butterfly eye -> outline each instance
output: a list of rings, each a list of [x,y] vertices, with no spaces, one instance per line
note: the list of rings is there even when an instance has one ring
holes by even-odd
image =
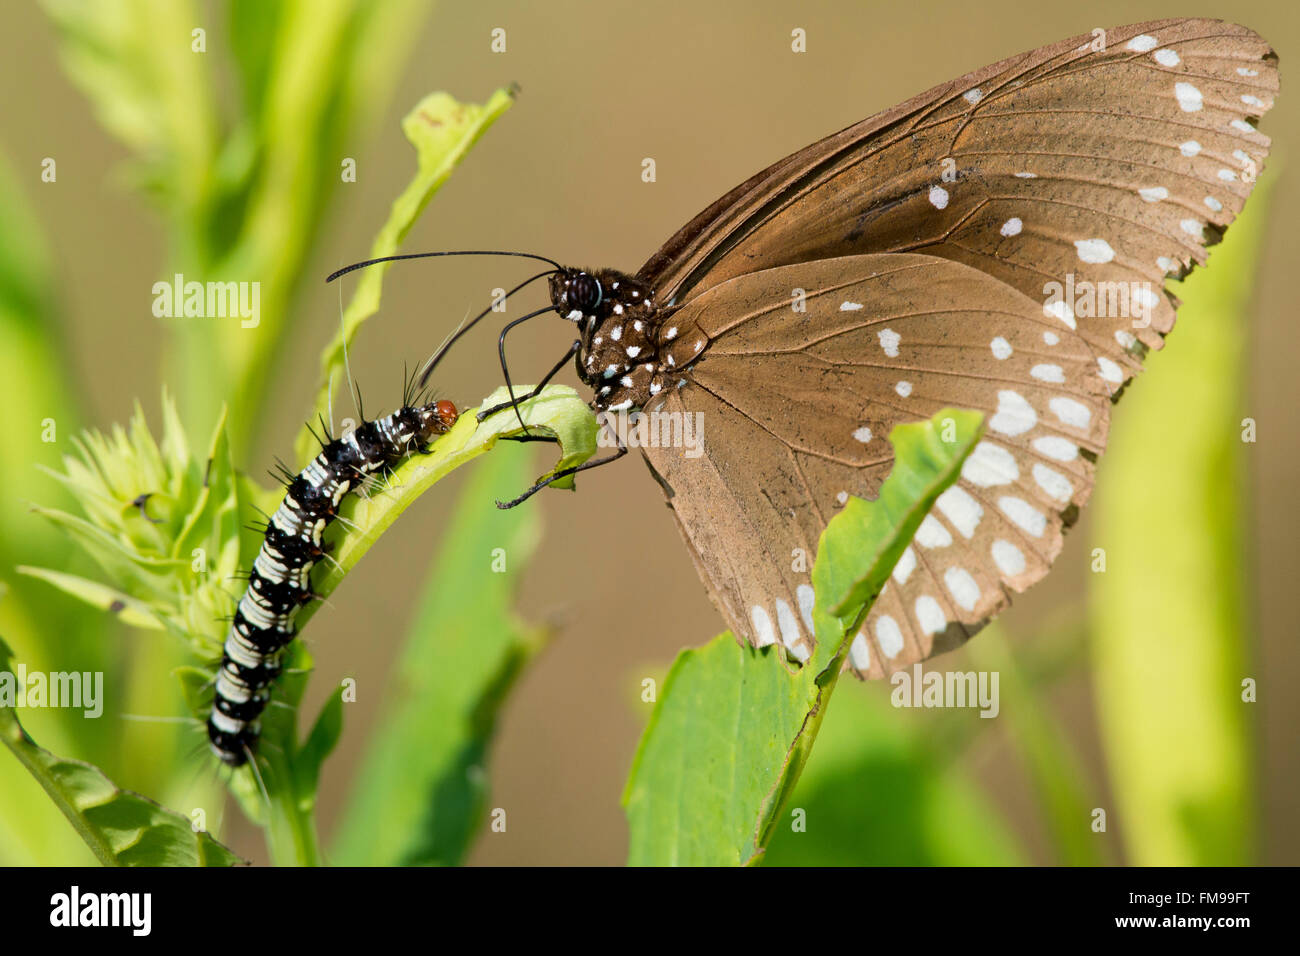
[[[599,281],[594,277],[586,273],[578,273],[569,282],[567,293],[568,304],[573,308],[578,309],[585,313],[590,313],[602,302],[603,294]]]

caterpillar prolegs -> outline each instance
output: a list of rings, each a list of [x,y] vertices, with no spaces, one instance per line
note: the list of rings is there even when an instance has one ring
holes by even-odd
[[[284,650],[295,636],[294,619],[299,608],[311,599],[310,572],[326,551],[321,535],[337,515],[340,502],[369,476],[392,466],[417,451],[424,452],[433,439],[449,430],[459,415],[452,402],[441,400],[418,406],[406,405],[385,417],[363,423],[346,436],[329,442],[304,470],[290,481],[283,501],[267,523],[265,538],[249,574],[249,580],[229,630],[215,681],[214,700],[207,727],[212,752],[225,764],[238,767],[247,761],[259,737],[258,719],[270,700],[271,686],[279,674]]]

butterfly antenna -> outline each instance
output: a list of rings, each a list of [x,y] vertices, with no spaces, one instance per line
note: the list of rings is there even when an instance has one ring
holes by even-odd
[[[326,278],[327,283],[351,272],[378,264],[406,260],[453,256],[500,256],[526,258],[548,263],[558,270],[563,268],[559,263],[547,257],[529,253],[512,251],[470,250],[466,251],[445,251],[391,255],[357,262],[335,271]]]
[[[464,323],[448,337],[425,365],[419,380],[420,387],[424,388],[433,371],[454,343],[462,336],[493,311],[491,305],[469,321]],[[504,301],[514,294],[537,280],[554,274],[558,269],[539,273],[520,283],[507,292],[500,301]],[[549,310],[553,310],[555,306],[551,306]]]

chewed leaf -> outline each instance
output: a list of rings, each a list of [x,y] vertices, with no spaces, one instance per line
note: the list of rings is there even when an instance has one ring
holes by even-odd
[[[202,831],[195,833],[190,819],[135,793],[118,788],[98,768],[84,762],[60,757],[38,746],[24,731],[13,708],[0,706],[0,738],[38,782],[104,866],[231,866],[244,861]],[[13,672],[12,651],[0,639],[0,672]]]
[[[349,530],[338,539],[327,569],[314,584],[315,593],[328,596],[348,572],[379,537],[416,498],[450,472],[490,449],[500,438],[521,433],[520,421],[510,409],[477,423],[475,409],[463,411],[457,424],[431,447],[429,455],[411,457],[394,471],[387,488],[368,498],[350,497],[339,510]],[[556,469],[584,462],[595,453],[598,425],[591,410],[572,387],[552,385],[536,397],[518,405],[524,421],[533,433],[556,437],[562,451]],[[306,606],[296,618],[299,631],[314,613],[318,604]],[[486,408],[506,400],[505,390],[498,390],[483,401]],[[517,385],[516,394],[525,394],[530,388]]]
[[[896,464],[875,502],[856,501],[831,520],[824,534],[814,566],[816,651],[808,664],[793,673],[781,666],[780,649],[739,646],[726,633],[702,648],[682,652],[674,663],[638,749],[623,798],[630,828],[629,863],[651,865],[678,864],[733,865],[759,862],[785,800],[796,783],[817,734],[846,653],[850,630],[865,614],[936,497],[955,480],[980,431],[980,415],[944,409],[929,421],[897,426],[891,434]],[[957,440],[942,440],[949,419],[957,424]]]
[[[852,496],[841,513],[826,528],[819,543],[813,582],[818,606],[826,608],[847,626],[869,600],[875,596],[913,536],[892,534],[893,529],[919,524],[951,480],[949,472],[954,461],[961,465],[983,433],[981,413],[943,408],[927,422],[896,426],[889,437],[895,451],[895,464],[887,483],[874,503]],[[887,565],[885,575],[878,576],[873,573],[880,564]]]
[[[445,93],[432,93],[420,101],[403,120],[403,131],[417,151],[417,172],[404,191],[394,200],[388,220],[374,238],[368,258],[379,258],[396,254],[402,241],[431,199],[485,131],[512,105],[514,90],[499,89],[483,105],[462,103]],[[318,413],[327,415],[333,389],[343,383],[345,350],[350,346],[361,325],[379,309],[383,277],[390,264],[381,264],[357,272],[356,292],[345,310],[340,331],[322,354],[320,384],[311,421]],[[304,462],[310,457],[314,439],[305,427],[294,444],[298,460]]]

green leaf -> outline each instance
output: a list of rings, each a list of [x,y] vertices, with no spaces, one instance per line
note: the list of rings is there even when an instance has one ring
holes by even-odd
[[[123,592],[94,581],[78,576],[45,569],[18,566],[15,571],[42,580],[100,610],[114,614],[127,625],[144,629],[161,630],[165,626],[148,605]]]
[[[1253,724],[1257,705],[1243,701],[1243,680],[1260,675],[1250,661],[1250,626],[1242,580],[1245,550],[1241,530],[1249,525],[1248,467],[1257,446],[1243,442],[1245,375],[1249,305],[1270,192],[1261,187],[1212,255],[1209,269],[1198,269],[1176,290],[1184,300],[1168,347],[1149,359],[1149,369],[1128,389],[1110,432],[1109,453],[1100,461],[1093,515],[1093,545],[1105,550],[1106,572],[1091,575],[1091,619],[1096,699],[1118,820],[1130,863],[1141,866],[1237,866],[1256,860]]]
[[[423,210],[480,137],[513,104],[513,90],[497,90],[485,105],[460,103],[444,92],[427,95],[403,120],[403,130],[417,152],[417,173],[403,192],[394,200],[389,217],[374,239],[368,259],[394,255]],[[345,370],[345,354],[363,323],[379,310],[383,278],[391,263],[384,263],[359,271],[356,290],[343,315],[340,331],[321,355],[321,378],[313,411],[307,422],[328,414],[334,386],[341,381]],[[305,462],[312,452],[314,440],[306,426],[300,432],[294,448],[299,460]]]
[[[440,553],[431,565],[404,651],[385,689],[386,705],[335,842],[337,863],[350,865],[461,864],[486,813],[488,755],[497,716],[513,683],[542,645],[544,633],[517,620],[510,610],[520,576],[540,536],[540,509],[524,507],[501,512],[492,505],[494,497],[512,497],[527,485],[527,464],[531,457],[524,449],[500,450],[480,464],[458,501]]]
[[[38,746],[24,731],[13,708],[0,705],[0,738],[40,785],[104,866],[228,866],[243,862],[205,832],[195,832],[189,819],[136,793],[117,788],[98,768],[83,762],[59,757]],[[0,673],[14,673],[12,653],[6,643],[0,639]]]
[[[786,797],[794,787],[817,734],[847,650],[847,642],[936,497],[956,479],[983,426],[979,414],[944,409],[927,422],[897,426],[891,434],[896,464],[875,502],[851,501],[823,533],[812,575],[816,594],[814,621],[820,639],[809,663],[793,674],[787,673],[780,648],[739,646],[726,633],[704,647],[680,653],[670,671],[637,752],[623,798],[630,826],[629,862],[640,865],[736,865],[759,861]]]

